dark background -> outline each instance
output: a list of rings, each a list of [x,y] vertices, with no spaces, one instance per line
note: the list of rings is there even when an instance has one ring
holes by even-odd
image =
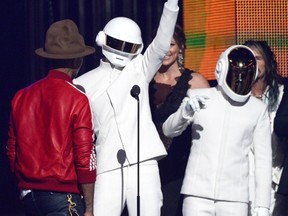
[[[96,46],[95,39],[98,32],[103,29],[106,23],[111,19],[118,16],[125,16],[130,18],[137,22],[141,28],[144,45],[146,48],[151,40],[152,32],[157,28],[165,0],[1,0],[0,5],[0,40],[1,54],[0,71],[1,75],[0,82],[0,140],[0,162],[1,166],[0,181],[0,215],[17,215],[21,210],[21,206],[18,197],[18,189],[14,177],[10,172],[5,148],[7,138],[9,114],[10,110],[10,102],[16,91],[44,77],[47,72],[47,67],[44,60],[34,54],[34,50],[43,46],[46,31],[51,24],[56,21],[67,18],[71,19],[78,25],[80,33],[84,36],[86,44],[92,46]],[[97,67],[101,56],[101,49],[96,47],[96,53],[84,59],[84,65],[79,73],[81,74],[93,68]],[[182,26],[182,0],[179,1],[180,9],[178,23]]]

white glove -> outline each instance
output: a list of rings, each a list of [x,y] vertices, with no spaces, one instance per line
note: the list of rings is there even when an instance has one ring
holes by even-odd
[[[253,215],[251,216],[268,216],[270,215],[269,210],[268,208],[262,207],[255,207],[253,211]]]
[[[205,96],[201,96],[197,95],[198,96],[195,96],[191,98],[189,98],[185,107],[185,109],[189,112],[198,112],[202,109],[205,109],[206,107],[206,103],[209,98]]]

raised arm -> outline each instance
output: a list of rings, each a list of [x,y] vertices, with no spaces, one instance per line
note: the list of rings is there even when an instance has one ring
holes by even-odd
[[[174,30],[178,15],[179,8],[178,5],[178,0],[168,0],[164,5],[164,6],[157,33],[151,44],[149,45],[144,54],[143,69],[148,82],[150,82],[160,67],[164,58],[165,54],[169,51],[171,40],[173,36]]]

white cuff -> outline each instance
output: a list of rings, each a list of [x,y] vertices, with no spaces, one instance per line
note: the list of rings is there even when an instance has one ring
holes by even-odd
[[[175,10],[173,11],[178,10],[178,0],[168,0],[166,3],[166,7],[170,9],[171,10]]]

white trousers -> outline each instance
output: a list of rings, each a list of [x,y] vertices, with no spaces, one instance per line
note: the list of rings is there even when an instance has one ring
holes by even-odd
[[[125,167],[97,175],[94,194],[94,216],[120,216],[126,204],[130,216],[137,216],[137,187],[137,164]],[[158,164],[156,160],[152,160],[140,163],[139,193],[140,201],[140,216],[160,216],[160,210],[162,205],[163,199],[159,174]]]
[[[221,201],[192,196],[187,196],[185,195],[183,203],[183,216],[237,216],[247,216],[248,212],[248,203],[234,202],[225,201]]]

